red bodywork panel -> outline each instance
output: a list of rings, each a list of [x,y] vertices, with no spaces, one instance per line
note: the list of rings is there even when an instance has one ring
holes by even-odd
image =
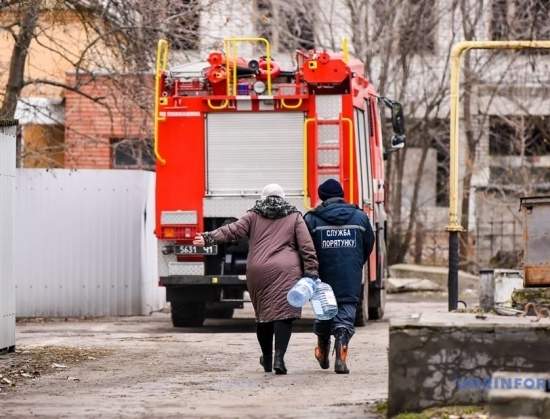
[[[159,229],[161,224],[160,217],[161,211],[194,210],[198,212],[197,223],[198,232],[203,230],[203,199],[205,191],[205,160],[204,137],[204,121],[202,113],[198,111],[188,112],[195,116],[179,117],[170,116],[172,112],[182,112],[180,107],[171,109],[167,106],[160,112],[165,112],[168,116],[159,124],[160,152],[168,162],[164,165],[157,163],[156,171],[157,175],[156,200],[156,235],[161,238],[162,234]],[[188,106],[197,105],[201,100],[189,101]]]

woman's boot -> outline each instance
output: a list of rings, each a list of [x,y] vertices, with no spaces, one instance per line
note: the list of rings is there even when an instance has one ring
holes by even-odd
[[[279,375],[283,375],[287,374],[287,370],[284,362],[284,358],[285,352],[280,350],[276,350],[275,353],[273,365],[273,369],[275,370],[275,374]]]
[[[258,322],[256,325],[256,330],[258,341],[261,347],[262,355],[260,358],[260,363],[264,369],[265,372],[272,372],[273,344],[274,327],[273,322]]]
[[[338,328],[335,332],[335,350],[336,354],[335,367],[335,372],[338,374],[349,374],[349,370],[346,364],[348,352],[348,348],[349,338],[347,330],[344,328]]]
[[[329,358],[330,350],[330,336],[327,337],[323,336],[318,336],[318,343],[315,349],[315,357],[319,364],[322,369],[328,369],[330,366]]]
[[[287,319],[285,320],[278,320],[274,322],[275,346],[275,351],[273,367],[275,374],[282,375],[287,374],[287,370],[284,361],[284,356],[286,352],[291,335],[292,329],[292,325],[293,319]]]
[[[260,363],[263,367],[265,372],[272,372],[272,365],[273,363],[272,358],[272,354],[268,354],[270,355],[261,355],[260,358]]]

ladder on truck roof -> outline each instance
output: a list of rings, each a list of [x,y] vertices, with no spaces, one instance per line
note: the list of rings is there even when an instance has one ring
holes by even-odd
[[[312,118],[306,118],[304,124],[305,145],[304,152],[304,161],[307,161],[307,134],[310,123],[316,128],[315,143],[314,166],[315,186],[316,190],[320,184],[329,178],[333,178],[339,181],[345,190],[349,190],[349,201],[353,202],[354,198],[353,193],[354,189],[353,166],[354,168],[353,145],[354,140],[353,131],[353,121],[349,118],[343,118],[340,114],[338,119]],[[344,126],[347,125],[349,134],[347,138],[349,142],[349,172],[346,177],[344,170],[344,160],[345,162],[344,147]],[[304,197],[304,206],[307,208],[312,207],[311,196],[308,203],[307,192]],[[304,179],[305,191],[307,191],[308,180],[306,167],[306,173]]]

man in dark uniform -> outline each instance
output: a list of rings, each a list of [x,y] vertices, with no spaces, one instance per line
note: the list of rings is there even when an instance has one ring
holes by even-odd
[[[349,341],[353,335],[357,306],[361,297],[362,275],[363,267],[373,248],[375,238],[369,218],[361,209],[345,202],[343,188],[337,180],[328,179],[318,187],[319,198],[324,202],[304,216],[314,242],[319,262],[319,273],[321,280],[331,285],[338,303],[338,313],[332,320],[324,321],[315,320],[314,331],[318,338],[318,344],[315,350],[315,356],[322,369],[328,369],[331,340],[331,334],[335,336],[335,372],[342,374],[350,373],[346,363]]]

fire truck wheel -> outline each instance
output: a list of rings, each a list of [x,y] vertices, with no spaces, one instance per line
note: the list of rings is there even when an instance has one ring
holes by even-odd
[[[233,316],[234,312],[234,308],[230,307],[218,307],[214,308],[208,308],[206,312],[206,318],[223,319],[231,319]]]
[[[376,307],[370,307],[368,310],[368,318],[372,320],[378,320],[382,319],[384,315],[385,299],[386,295],[385,294],[385,290],[379,290],[380,294],[380,305]]]
[[[172,321],[174,327],[199,327],[203,325],[205,318],[205,303],[199,303],[190,302],[186,303],[180,303],[176,304],[172,303],[171,315]]]
[[[374,293],[371,297],[371,301],[375,301],[377,305],[368,308],[368,318],[371,320],[381,320],[384,315],[385,302],[386,298],[385,283],[385,279],[388,275],[386,252],[386,248],[384,236],[384,230],[380,229],[380,227],[377,223],[377,239],[376,243],[377,249],[377,281],[378,287],[370,291]]]
[[[368,285],[366,288],[363,284],[362,289],[362,296],[361,300],[358,304],[357,309],[355,322],[355,326],[360,327],[366,326],[368,318]]]

